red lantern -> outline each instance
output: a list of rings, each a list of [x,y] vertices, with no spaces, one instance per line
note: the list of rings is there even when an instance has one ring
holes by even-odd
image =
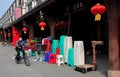
[[[39,23],[39,25],[41,28],[41,30],[44,30],[44,28],[46,25],[46,23],[42,21],[42,22]]]
[[[106,7],[105,6],[98,3],[92,7],[91,10],[92,14],[96,15],[95,16],[95,21],[100,21],[101,19],[101,14],[105,13],[106,9]]]
[[[25,35],[27,32],[27,28],[25,27],[22,29],[24,33]]]

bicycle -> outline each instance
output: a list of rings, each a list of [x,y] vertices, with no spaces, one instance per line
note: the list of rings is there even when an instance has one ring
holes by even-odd
[[[20,55],[17,56],[16,54],[15,60],[16,64],[20,64],[21,60],[25,59],[24,60],[24,62],[26,66],[30,66],[30,60],[27,58],[26,53],[24,57],[22,53],[21,55],[22,51],[19,51]]]

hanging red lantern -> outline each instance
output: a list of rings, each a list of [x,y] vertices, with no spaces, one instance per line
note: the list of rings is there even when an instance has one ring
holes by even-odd
[[[46,23],[42,21],[42,22],[39,23],[39,26],[41,27],[41,31],[42,29],[43,31],[46,26]]]
[[[22,27],[24,28],[22,29],[25,35],[27,32],[27,28],[26,27]]]
[[[95,21],[100,21],[101,19],[101,14],[105,13],[106,9],[107,8],[103,5],[99,3],[98,3],[92,7],[91,10],[92,14],[96,15],[95,16]]]

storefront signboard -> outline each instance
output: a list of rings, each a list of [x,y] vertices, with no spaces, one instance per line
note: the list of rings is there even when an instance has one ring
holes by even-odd
[[[17,18],[21,17],[21,8],[15,8],[15,16],[16,20]]]

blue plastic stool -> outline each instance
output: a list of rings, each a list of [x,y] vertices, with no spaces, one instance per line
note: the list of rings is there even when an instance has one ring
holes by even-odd
[[[43,60],[49,62],[49,59],[51,52],[45,52],[45,60]]]

